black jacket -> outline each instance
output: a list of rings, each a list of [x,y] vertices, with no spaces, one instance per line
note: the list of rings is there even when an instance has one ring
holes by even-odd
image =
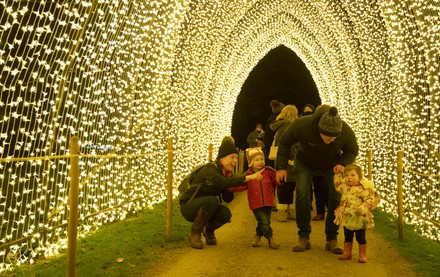
[[[204,166],[198,173],[194,178],[192,182],[192,186],[185,192],[179,197],[180,203],[181,205],[187,202],[191,198],[195,191],[197,186],[194,185],[202,183],[202,185],[199,190],[195,196],[195,198],[208,195],[217,196],[221,197],[221,194],[225,192],[225,189],[232,187],[243,185],[245,184],[245,176],[233,176],[227,177],[223,176],[220,163],[216,159],[215,163],[209,163]]]
[[[275,131],[270,128],[270,124],[276,121],[276,119],[279,114],[279,112],[276,113],[272,113],[269,117],[266,122],[264,131],[265,131],[264,141],[266,157],[268,154],[269,149],[270,151],[270,146],[272,145],[275,133]]]
[[[292,145],[298,143],[298,150],[296,158],[302,162],[316,169],[329,169],[338,164],[345,166],[353,162],[357,157],[359,149],[355,135],[352,129],[343,120],[342,130],[341,135],[336,138],[331,144],[325,144],[322,140],[318,128],[319,119],[322,115],[313,114],[296,119],[283,134],[279,143],[276,164],[277,169],[286,169],[288,159]]]

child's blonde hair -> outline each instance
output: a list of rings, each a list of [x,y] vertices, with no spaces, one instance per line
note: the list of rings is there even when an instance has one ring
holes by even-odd
[[[363,176],[362,170],[360,166],[354,164],[350,164],[345,167],[344,174],[346,174],[348,172],[353,170],[356,171],[357,174],[359,178],[359,180],[362,180]]]

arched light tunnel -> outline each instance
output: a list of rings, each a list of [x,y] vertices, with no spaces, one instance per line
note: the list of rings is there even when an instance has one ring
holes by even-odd
[[[358,162],[365,165],[370,150],[374,181],[383,199],[381,209],[395,215],[397,202],[397,151],[403,151],[405,220],[426,237],[439,241],[440,204],[439,199],[440,129],[439,56],[439,1],[356,0],[320,1],[289,0],[189,1],[128,0],[124,1],[19,1],[7,0],[0,3],[0,72],[1,106],[0,113],[0,177],[2,188],[0,199],[1,235],[0,244],[21,247],[13,243],[23,235],[38,246],[41,227],[47,232],[45,238],[65,236],[64,226],[67,220],[69,181],[67,160],[52,157],[68,154],[70,137],[77,136],[81,138],[81,153],[97,156],[81,157],[80,228],[85,233],[105,223],[125,218],[129,211],[141,209],[163,200],[165,196],[167,141],[172,139],[174,152],[173,177],[176,184],[192,166],[207,160],[207,147],[213,143],[215,152],[223,136],[233,133],[239,138],[268,110],[268,102],[273,98],[301,105],[309,102],[335,104],[343,118],[355,131],[360,148]],[[303,70],[282,75],[274,69],[258,73],[258,68],[282,52],[279,60],[290,63],[303,63]],[[262,82],[285,78],[294,82],[296,91],[249,82],[253,77]],[[314,91],[304,91],[305,72],[309,75]],[[61,245],[63,240],[44,242],[44,245]],[[44,251],[56,251],[57,246],[47,246]]]

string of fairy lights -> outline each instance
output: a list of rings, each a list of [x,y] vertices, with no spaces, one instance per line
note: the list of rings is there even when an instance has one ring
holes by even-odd
[[[2,186],[0,198],[1,237],[0,260],[0,272],[15,263],[33,262],[40,252],[50,257],[66,246],[66,226],[68,214],[69,164],[66,158],[5,161],[13,157],[41,157],[69,154],[69,138],[78,135],[81,139],[81,172],[80,204],[79,211],[81,236],[113,221],[123,219],[131,212],[153,205],[166,197],[167,138],[172,138],[176,156],[174,162],[174,177],[178,180],[191,166],[205,161],[208,144],[218,145],[222,137],[229,134],[234,106],[242,85],[255,65],[272,49],[282,44],[295,51],[310,71],[320,92],[322,102],[336,105],[344,118],[356,132],[361,150],[359,161],[365,161],[367,149],[373,152],[373,178],[383,199],[381,208],[396,215],[396,152],[404,150],[404,181],[406,220],[428,238],[440,240],[437,223],[440,219],[439,185],[440,149],[439,36],[439,2],[435,1],[368,1],[364,0],[318,1],[267,0],[263,1],[162,1],[156,0],[94,1],[35,1],[1,0],[0,19],[0,93],[0,179]],[[99,155],[128,155],[117,159]]]

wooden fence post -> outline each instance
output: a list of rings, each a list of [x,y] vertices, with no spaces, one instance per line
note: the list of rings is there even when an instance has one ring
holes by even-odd
[[[372,180],[372,154],[371,150],[367,150],[367,178],[370,180]]]
[[[238,175],[240,175],[244,173],[243,171],[244,171],[245,154],[245,152],[243,150],[239,150],[239,156],[238,171]]]
[[[67,259],[68,263],[67,274],[68,277],[76,277],[76,263],[77,241],[77,227],[78,223],[79,183],[80,176],[79,157],[80,152],[79,137],[73,136],[70,140],[70,178],[69,201],[69,209],[68,236],[68,250]]]
[[[168,162],[167,175],[167,212],[166,233],[166,238],[168,242],[171,238],[172,214],[172,205],[173,197],[172,193],[173,189],[173,143],[171,138],[170,137],[167,141],[167,154],[168,152],[167,158]]]
[[[211,162],[213,161],[213,145],[211,142],[208,147],[208,161]]]
[[[398,151],[397,160],[397,191],[398,213],[398,237],[399,239],[403,239],[403,224],[404,220],[403,201],[403,158],[404,156],[403,151]]]

